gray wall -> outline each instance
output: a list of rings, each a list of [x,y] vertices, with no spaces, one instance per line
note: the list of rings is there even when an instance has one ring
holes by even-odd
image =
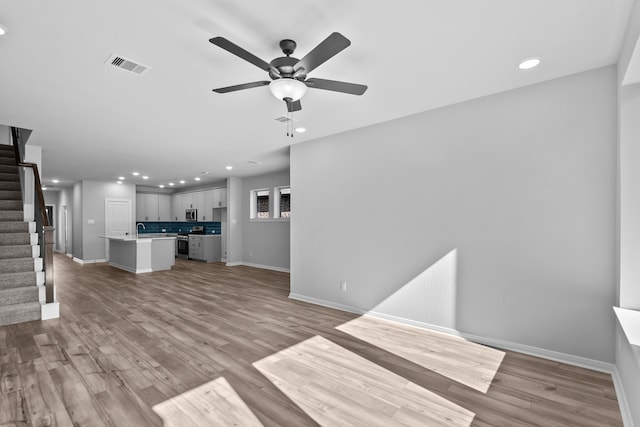
[[[640,264],[638,260],[640,256],[640,167],[640,84],[619,86],[618,102],[619,116],[619,254],[620,259],[619,268],[618,302],[621,307],[640,310]],[[640,365],[633,355],[633,351],[619,325],[616,334],[616,364],[634,424],[640,426]],[[640,34],[640,3],[636,1],[629,22],[629,26],[618,64],[618,81],[621,82]]]
[[[115,183],[88,181],[86,180],[82,182],[82,206],[83,218],[82,222],[83,232],[83,261],[102,260],[106,260],[106,251],[105,240],[97,236],[105,235],[105,199],[109,198],[114,199],[127,199],[131,200],[132,216],[135,219],[136,188],[134,184],[125,184],[119,185]],[[90,219],[94,221],[94,224],[89,224]],[[135,229],[133,222],[131,230]]]
[[[291,181],[294,198],[291,226],[291,293],[295,295],[403,319],[607,362],[613,362],[615,326],[611,307],[615,299],[616,69],[609,67],[511,91],[293,146],[291,150]],[[340,291],[340,281],[347,281],[347,292]]]
[[[242,179],[242,194],[241,198],[242,214],[241,218],[243,230],[242,237],[242,260],[246,263],[272,267],[289,271],[290,265],[290,222],[286,220],[250,220],[250,193],[252,189],[270,189],[270,211],[272,216],[274,211],[274,187],[288,186],[290,184],[289,171]],[[296,195],[292,195],[294,204]]]

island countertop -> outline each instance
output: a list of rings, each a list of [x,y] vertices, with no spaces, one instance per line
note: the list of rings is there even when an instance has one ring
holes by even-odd
[[[139,241],[158,240],[168,240],[172,239],[174,240],[177,238],[174,236],[168,236],[146,235],[142,234],[137,237],[132,235],[116,236],[100,236],[98,237],[111,240],[124,241],[134,241],[141,240]]]

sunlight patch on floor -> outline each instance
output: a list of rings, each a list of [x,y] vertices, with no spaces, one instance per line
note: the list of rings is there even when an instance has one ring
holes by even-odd
[[[363,316],[336,327],[339,330],[425,368],[438,373],[450,379],[481,392],[486,393],[503,360],[505,352],[468,341],[462,338],[375,318],[368,316]]]
[[[163,427],[170,427],[229,426],[263,427],[263,425],[257,418],[224,377],[221,377],[153,406],[153,410],[163,421]]]
[[[323,426],[388,426],[401,425],[460,426],[468,427],[474,418],[474,413],[453,403],[426,389],[320,336],[315,336],[252,364],[317,423]]]

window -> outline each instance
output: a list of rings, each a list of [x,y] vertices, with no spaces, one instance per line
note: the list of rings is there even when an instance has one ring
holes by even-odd
[[[251,206],[251,212],[250,219],[268,219],[270,216],[270,212],[269,207],[270,203],[269,196],[269,189],[259,189],[257,190],[251,190],[251,198],[250,202]]]
[[[288,186],[286,187],[278,187],[274,189],[275,199],[274,207],[275,213],[274,218],[290,218],[291,191],[290,187]]]

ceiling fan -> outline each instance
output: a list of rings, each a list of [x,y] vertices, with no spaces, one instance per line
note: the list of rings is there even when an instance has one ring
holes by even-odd
[[[297,45],[295,41],[288,39],[281,40],[279,45],[286,56],[276,58],[268,63],[223,37],[214,37],[208,41],[247,61],[263,70],[268,72],[271,81],[266,80],[213,89],[216,93],[225,93],[268,85],[273,95],[286,103],[288,113],[301,110],[300,99],[306,91],[306,87],[333,91],[356,95],[361,95],[367,90],[367,86],[363,85],[338,81],[314,78],[307,79],[307,74],[349,46],[351,42],[340,33],[334,32],[301,59],[292,57]]]

